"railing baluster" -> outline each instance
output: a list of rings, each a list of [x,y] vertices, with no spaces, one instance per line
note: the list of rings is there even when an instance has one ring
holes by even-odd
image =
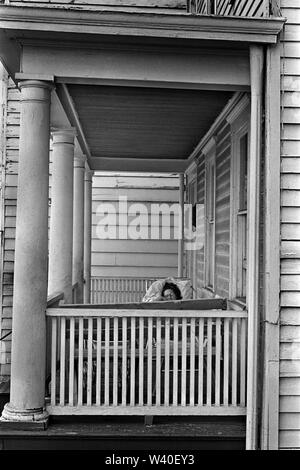
[[[101,402],[101,341],[102,343],[101,334],[101,322],[102,322],[101,318],[97,318],[97,344],[96,371],[96,405],[100,406]]]
[[[92,349],[93,345],[93,319],[89,317],[88,322],[88,341],[87,345],[88,349],[87,366],[87,405],[91,405],[92,403],[92,374],[93,360],[92,355],[93,353]]]
[[[241,321],[241,338],[240,345],[241,343],[240,350],[240,405],[245,407],[246,403],[246,325],[246,319],[242,318]]]
[[[123,318],[122,319],[122,405],[125,406],[126,404],[126,398],[127,376],[127,318],[125,317]]]
[[[229,376],[229,325],[230,319],[226,318],[225,317],[224,324],[224,361],[223,388],[223,404],[227,406],[228,406],[228,398]]]
[[[131,354],[130,381],[130,405],[134,407],[135,401],[135,346],[136,348],[135,341],[136,336],[135,323],[135,317],[131,318]]]
[[[233,318],[232,329],[232,368],[231,385],[232,391],[231,404],[235,406],[236,406],[237,402],[237,319]]]
[[[182,338],[181,365],[181,404],[182,406],[186,406],[186,379],[187,357],[187,322],[186,318],[182,318]]]
[[[148,380],[147,387],[147,402],[148,406],[152,406],[152,351],[153,343],[152,345],[153,337],[153,321],[152,317],[148,319],[148,330],[147,351],[147,355],[148,353],[147,362],[147,382]]]
[[[79,320],[79,331],[78,336],[79,334],[78,343],[78,404],[80,407],[83,403],[83,325],[84,321],[82,317]]]
[[[215,370],[215,404],[216,406],[220,406],[220,380],[221,352],[221,319],[217,317],[216,322],[216,340],[215,338],[216,343]]]
[[[199,342],[198,347],[199,349],[198,354],[199,352],[198,363],[198,405],[201,406],[203,405],[203,379],[204,373],[203,375],[204,357],[203,359],[204,353],[204,319],[200,317],[199,322]]]
[[[176,406],[178,405],[178,318],[174,318],[173,347],[173,405]]]
[[[55,318],[50,319],[52,320],[51,325],[52,330],[51,343],[51,404],[53,407],[56,403],[56,382],[57,360],[57,318],[53,317]]]
[[[144,319],[142,316],[139,320],[139,373],[139,405],[142,406],[144,402],[143,396],[144,380]]]
[[[166,317],[165,322],[165,368],[164,385],[165,389],[164,402],[165,406],[169,405],[169,391],[170,393],[169,387],[170,377],[169,379],[170,367],[170,319]]]
[[[70,318],[70,341],[69,362],[69,404],[70,406],[74,406],[74,347],[75,325],[75,320],[74,318]]]
[[[194,406],[195,402],[195,318],[192,318],[190,324],[190,391],[189,404],[190,406]]]
[[[118,318],[116,317],[114,318],[113,327],[114,331],[113,350],[113,405],[117,407],[118,393]]]
[[[110,328],[110,320],[109,318],[105,318],[105,350],[104,369],[105,373],[104,382],[104,403],[105,405],[109,405],[109,391],[110,385],[109,381],[110,371],[110,344],[109,340]]]
[[[156,405],[159,406],[161,401],[161,319],[157,317],[156,330]]]
[[[66,363],[65,350],[66,328],[66,320],[63,316],[61,319],[60,340],[60,406],[63,406],[65,401],[65,367]]]
[[[209,406],[211,406],[212,400],[212,319],[208,317],[207,324],[207,385],[206,390],[207,394],[206,403]]]

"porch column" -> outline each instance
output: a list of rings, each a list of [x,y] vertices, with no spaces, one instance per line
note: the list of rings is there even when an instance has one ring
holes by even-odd
[[[179,209],[178,232],[178,278],[183,277],[184,243],[184,173],[180,173],[179,176]]]
[[[248,348],[247,397],[247,425],[246,448],[249,450],[257,448],[258,402],[258,377],[259,313],[259,268],[260,264],[259,251],[260,198],[260,176],[261,154],[261,142],[262,128],[261,124],[262,114],[263,65],[264,59],[263,47],[259,46],[250,46],[250,53],[251,107],[250,136],[249,164],[248,173],[249,196],[248,217],[248,236],[247,240],[248,246],[247,261],[248,259],[247,274],[247,296],[248,318]]]
[[[74,142],[75,132],[72,128],[71,129],[57,130],[52,133],[53,139],[52,166],[51,199],[50,235],[49,258],[49,271],[48,294],[63,292],[66,303],[72,303],[72,262],[73,216],[73,176],[74,154]]]
[[[85,205],[84,212],[84,281],[84,303],[90,303],[90,292],[91,284],[90,280],[91,276],[91,249],[92,227],[92,180],[93,172],[87,167],[85,171],[84,190],[85,191],[84,200]]]
[[[73,269],[72,282],[73,284],[77,283],[78,284],[76,292],[76,303],[83,303],[83,271],[84,243],[84,187],[85,165],[85,156],[76,155],[74,159],[74,183],[73,216]]]
[[[45,422],[47,417],[44,406],[45,393],[46,325],[45,313],[47,300],[48,214],[49,154],[50,122],[50,94],[52,87],[51,83],[41,81],[29,80],[20,83],[19,87],[21,91],[21,114],[19,152],[16,237],[15,250],[13,313],[10,403],[6,404],[1,417],[1,421],[30,422]]]

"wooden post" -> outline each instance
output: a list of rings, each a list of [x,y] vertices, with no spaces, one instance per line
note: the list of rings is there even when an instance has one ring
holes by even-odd
[[[264,279],[265,293],[264,342],[264,363],[263,384],[261,450],[278,450],[279,418],[279,329],[280,277],[280,44],[268,46],[266,57],[265,124],[265,210],[264,231],[265,253]]]
[[[91,235],[92,226],[91,228],[92,220],[92,180],[93,172],[87,166],[85,171],[84,190],[84,202],[85,206],[84,211],[84,303],[90,303],[91,277],[90,273],[91,273]]]
[[[50,127],[50,102],[52,83],[34,80],[29,80],[20,83],[21,95],[21,110],[19,156],[18,192],[14,280],[13,319],[10,403],[5,406],[0,420],[18,422],[45,423],[47,419],[45,408],[46,337],[46,322],[45,315],[47,299],[48,220],[49,153]]]
[[[183,269],[184,247],[184,173],[180,173],[179,176],[179,208],[178,231],[178,276],[179,278],[183,277]]]
[[[248,247],[247,258],[248,265],[247,274],[247,297],[248,319],[248,358],[247,387],[247,420],[246,447],[249,451],[257,448],[258,402],[258,350],[259,344],[258,340],[259,336],[259,232],[260,212],[259,208],[260,194],[261,139],[262,99],[263,67],[264,56],[263,47],[255,45],[250,47],[250,65],[251,99],[250,142],[248,178],[248,186],[249,190],[248,197],[248,218],[247,243]]]
[[[48,295],[58,292],[64,292],[65,300],[68,304],[72,302],[72,249],[73,227],[73,176],[74,154],[74,145],[75,129],[53,130],[52,175],[51,200],[50,223],[49,258],[49,268]]]

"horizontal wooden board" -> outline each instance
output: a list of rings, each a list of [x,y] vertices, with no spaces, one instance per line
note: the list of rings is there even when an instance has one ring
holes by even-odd
[[[279,420],[279,426],[280,430],[300,430],[300,413],[280,413]]]
[[[94,200],[105,201],[112,201],[117,200],[118,202],[120,196],[126,197],[128,201],[133,201],[138,202],[142,201],[157,202],[167,202],[178,201],[178,193],[175,191],[170,192],[169,189],[162,190],[158,190],[150,192],[146,190],[140,189],[122,189],[118,190],[107,188],[106,190],[101,188],[95,188],[92,192]]]
[[[300,401],[298,396],[282,396],[281,398],[280,396],[279,407],[279,411],[284,413],[285,412],[300,412]]]
[[[280,302],[281,306],[285,307],[298,307],[300,304],[300,292],[297,292],[293,291],[291,292],[282,292],[281,295],[281,300]]]
[[[117,254],[109,253],[93,253],[93,266],[106,266],[131,267],[129,266],[138,267],[153,267],[157,266],[172,267],[177,267],[177,257],[172,254],[157,254],[157,255],[145,253],[134,253],[134,255],[131,253],[115,253]]]
[[[177,268],[153,267],[118,267],[118,276],[121,277],[131,276],[134,277],[146,277],[157,278],[173,276],[177,276]],[[116,276],[116,269],[110,266],[104,267],[96,267],[92,266],[91,271],[91,276]]]
[[[279,448],[282,449],[290,449],[290,450],[299,448],[300,446],[300,431],[296,430],[295,431],[287,430],[289,431],[283,430],[279,432]]]
[[[299,158],[295,157],[294,158],[286,157],[281,159],[281,172],[284,173],[300,174],[300,165]]]
[[[281,244],[281,257],[284,258],[300,258],[300,241],[283,241]]]
[[[298,76],[292,76],[284,75],[282,78],[282,85],[281,87],[283,91],[300,91],[300,77]]]
[[[280,359],[283,360],[300,360],[300,344],[298,343],[281,343],[280,346]]]
[[[291,291],[295,290],[296,291],[300,291],[300,274],[298,275],[281,275],[281,290],[284,291]]]
[[[282,190],[281,193],[281,206],[284,207],[297,207],[297,209],[300,205],[300,191],[296,190]]]
[[[282,396],[291,395],[298,396],[300,397],[300,378],[296,377],[298,378],[281,378],[280,381],[280,395]]]
[[[298,342],[300,343],[300,327],[298,326],[285,326],[281,325],[280,330],[280,341],[283,342]],[[299,345],[300,348],[300,344]]]
[[[177,241],[161,240],[157,241],[153,240],[147,240],[146,242],[142,240],[122,240],[118,241],[110,240],[103,240],[93,239],[92,242],[92,252],[117,253],[115,252],[124,253],[154,253],[176,254],[178,245]]]
[[[284,240],[300,240],[300,224],[286,223],[282,223],[281,226],[281,239]]]
[[[300,223],[300,208],[296,207],[282,207],[281,210],[281,222],[284,223]]]
[[[300,360],[281,360],[280,363],[280,376],[283,377],[300,377]]]
[[[280,319],[281,325],[292,325],[299,326],[300,324],[300,305],[299,308],[282,308],[280,314]]]
[[[283,61],[286,56],[288,58],[299,57],[299,51],[300,41],[298,42],[290,42],[286,41],[281,43],[281,56]]]

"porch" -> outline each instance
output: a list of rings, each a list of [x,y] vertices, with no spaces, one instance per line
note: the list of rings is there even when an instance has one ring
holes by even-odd
[[[257,436],[257,384],[259,304],[258,291],[259,242],[258,238],[260,166],[264,60],[276,62],[273,56],[266,56],[262,44],[273,48],[284,20],[265,15],[266,2],[250,2],[253,16],[263,4],[260,18],[223,17],[220,10],[214,10],[218,18],[207,15],[209,2],[198,2],[197,14],[157,15],[155,25],[151,14],[134,12],[129,23],[129,11],[97,13],[45,8],[43,12],[32,6],[33,18],[17,7],[0,7],[5,35],[10,38],[15,53],[10,54],[10,46],[5,46],[4,54],[21,91],[21,123],[14,298],[14,320],[10,403],[5,406],[1,419],[7,426],[15,422],[45,426],[49,416],[201,416],[206,417],[247,416],[248,447],[254,447]],[[248,252],[247,309],[221,308],[219,299],[199,299],[196,308],[168,309],[160,304],[145,310],[132,305],[116,306],[100,305],[96,296],[90,304],[91,208],[92,171],[99,170],[176,172],[182,174],[179,202],[183,207],[183,174],[201,149],[210,147],[209,130],[217,123],[220,113],[239,105],[243,93],[249,93],[251,120],[249,135],[249,183],[247,248]],[[50,130],[52,135],[51,212],[50,216],[49,269],[47,264],[48,244],[49,150]],[[183,240],[181,235],[178,245],[178,276],[182,276]],[[47,307],[47,292],[55,297]],[[54,306],[63,297],[65,303]],[[17,64],[22,57],[22,71]],[[216,1],[214,8],[222,7]]]

